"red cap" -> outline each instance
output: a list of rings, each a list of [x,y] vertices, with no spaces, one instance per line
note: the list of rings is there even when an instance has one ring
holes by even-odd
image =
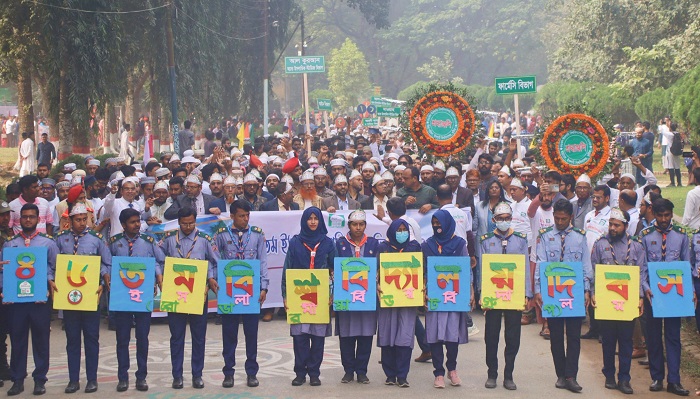
[[[282,169],[282,173],[288,174],[295,170],[300,164],[298,157],[293,157],[286,161]]]
[[[84,189],[82,185],[77,185],[70,188],[67,198],[67,202],[72,204],[76,202],[78,198],[83,191]]]
[[[263,166],[263,164],[257,156],[252,153],[250,155],[250,164],[255,168],[259,168],[259,167]]]

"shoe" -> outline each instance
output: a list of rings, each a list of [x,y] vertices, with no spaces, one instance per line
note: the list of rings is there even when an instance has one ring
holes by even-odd
[[[222,383],[222,387],[225,388],[232,388],[234,385],[234,377],[232,376],[225,376],[225,377]]]
[[[445,387],[445,385],[444,376],[436,376],[434,380],[434,387],[440,389],[444,389]]]
[[[35,381],[34,389],[33,391],[33,395],[37,395],[36,396],[46,394],[45,383],[44,381]]]
[[[596,333],[592,332],[589,330],[588,332],[580,336],[581,339],[599,339],[599,335]]]
[[[18,395],[24,391],[24,385],[23,380],[19,381],[15,381],[12,386],[7,392],[8,397],[9,396],[13,396]]]
[[[88,381],[85,388],[84,392],[87,393],[93,393],[97,391],[98,389],[98,385],[96,381]]]
[[[310,386],[320,386],[321,384],[321,380],[318,378],[320,377],[310,377]]]
[[[633,359],[637,359],[646,357],[646,351],[643,349],[634,349],[631,357]]]
[[[397,378],[397,383],[396,385],[402,388],[407,388],[410,386],[408,382],[405,378]]]
[[[369,384],[370,382],[366,374],[358,374],[357,377],[357,382],[363,384]]]
[[[619,391],[625,394],[633,394],[633,390],[631,386],[629,381],[622,381],[618,383],[617,388]]]
[[[182,389],[184,385],[183,383],[183,379],[181,377],[179,378],[174,378],[172,384],[172,388],[175,389]]]
[[[396,385],[396,377],[387,377],[385,381],[385,385]]]
[[[545,327],[541,332],[540,334],[545,340],[549,340],[550,338],[550,332],[548,328],[549,327]]]
[[[639,359],[638,364],[645,366],[649,366],[649,362],[648,358],[644,358],[646,359],[640,360]]]
[[[119,380],[118,384],[116,388],[117,392],[123,392],[128,390],[129,384],[127,380]]]
[[[677,186],[673,183],[670,184],[665,187],[673,187]]]
[[[199,377],[193,377],[192,382],[192,386],[193,388],[200,389],[204,388],[204,383],[201,376]]]
[[[480,331],[476,325],[471,326],[473,327],[468,327],[468,336],[473,336],[479,333]]]
[[[617,382],[616,384],[615,378],[609,377],[605,379],[605,385],[604,385],[606,389],[617,389],[618,387]]]
[[[576,379],[572,378],[567,378],[566,381],[566,389],[567,389],[572,392],[577,393],[582,391],[582,387],[577,383]]]
[[[292,382],[292,386],[299,386],[303,385],[306,381],[306,378],[304,377],[296,377]]]
[[[558,377],[558,378],[555,384],[555,387],[559,389],[566,389],[566,379],[563,377]]]
[[[690,395],[688,390],[683,388],[683,386],[679,383],[668,383],[667,388],[667,392],[672,393],[679,396],[686,396]]]
[[[684,186],[680,183],[678,183],[677,187],[681,188],[682,187]]]
[[[272,321],[273,317],[273,313],[271,312],[269,312],[264,314],[261,320],[264,322],[268,322]]]
[[[431,352],[427,351],[429,352],[422,352],[420,356],[414,359],[414,362],[427,362],[431,360],[432,359],[432,355]]]
[[[247,376],[247,386],[252,388],[257,387],[259,386],[259,382],[256,376]]]
[[[71,394],[76,392],[80,389],[80,385],[79,382],[75,381],[77,382],[69,382],[67,386],[64,391],[67,394]]]
[[[488,378],[484,386],[488,389],[492,389],[496,388],[497,384],[496,379],[494,378]]]
[[[5,363],[5,364],[0,366],[0,380],[4,381],[8,381],[11,380],[10,370],[9,369],[9,365]]]
[[[354,379],[354,373],[352,372],[346,372],[342,378],[341,381],[341,383],[348,383],[353,381]]]
[[[220,316],[216,317],[215,321],[215,325],[222,325],[222,317],[219,315]]]
[[[512,379],[504,379],[503,383],[503,387],[508,390],[517,390],[517,386],[516,385]]]
[[[450,384],[453,386],[460,386],[461,384],[461,380],[457,374],[456,370],[451,370],[453,371],[448,372],[448,376],[447,376],[450,381]]]
[[[663,380],[653,380],[651,385],[649,386],[649,390],[653,392],[655,392],[662,391],[664,388],[663,384]]]
[[[529,316],[527,315],[522,315],[521,320],[521,325],[527,325],[531,324],[531,320]]]
[[[135,387],[136,387],[137,391],[139,391],[143,392],[148,391],[149,387],[146,380],[144,379],[137,379]]]

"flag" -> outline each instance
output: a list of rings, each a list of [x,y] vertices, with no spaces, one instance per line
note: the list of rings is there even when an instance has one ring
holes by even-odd
[[[144,147],[143,164],[146,165],[146,164],[151,157],[151,152],[150,145],[149,140],[150,142],[150,133],[146,132],[146,133],[144,137]]]
[[[251,123],[249,126],[249,140],[252,145],[254,143],[255,135],[254,129],[254,125]]]
[[[489,124],[488,137],[492,138],[494,137],[495,129],[495,125],[493,121],[490,121]]]
[[[236,137],[238,141],[238,144],[239,148],[242,148],[243,144],[244,146],[245,132],[245,123],[243,122],[242,121]]]

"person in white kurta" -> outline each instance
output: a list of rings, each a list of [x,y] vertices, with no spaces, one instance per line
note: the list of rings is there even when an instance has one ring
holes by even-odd
[[[610,197],[610,192],[608,186],[598,186],[593,189],[592,199],[593,209],[585,216],[584,229],[588,245],[588,248],[593,248],[593,245],[597,239],[607,234],[609,229],[609,220],[611,208],[608,205]]]
[[[24,140],[21,144],[19,152],[21,162],[20,163],[20,177],[31,174],[35,171],[36,167],[36,150],[34,141],[32,139],[33,133],[26,133],[28,134],[23,134]]]

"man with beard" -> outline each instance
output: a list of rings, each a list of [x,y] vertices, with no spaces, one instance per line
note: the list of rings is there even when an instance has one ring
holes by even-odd
[[[316,190],[320,197],[325,199],[330,197],[334,195],[333,189],[332,191],[326,186],[328,178],[328,175],[324,167],[320,166],[314,170],[314,179]]]
[[[98,168],[100,167],[101,163],[98,159],[91,159],[86,162],[85,170],[86,172],[86,176],[94,176]]]
[[[183,194],[184,188],[184,179],[180,177],[174,177],[169,180],[168,189],[171,202],[176,200],[179,195]]]
[[[387,195],[387,186],[386,182],[383,178],[376,174],[373,179],[372,186],[372,195],[365,200],[361,204],[361,208],[365,210],[373,210],[379,213],[379,208],[386,211],[386,204],[389,198]]]
[[[491,155],[482,153],[478,158],[478,162],[477,166],[480,178],[479,191],[482,200],[486,199],[488,194],[487,185],[491,177],[491,169],[493,165],[494,161]]]
[[[362,194],[366,196],[370,196],[372,192],[372,181],[374,176],[376,172],[374,165],[370,162],[365,162],[362,167],[361,172],[362,176],[363,186]]]
[[[276,188],[280,181],[279,175],[273,171],[272,173],[268,174],[265,180],[265,186],[267,190],[263,190],[262,195],[267,201],[274,199],[275,197],[274,193],[276,192]]]
[[[289,175],[292,179],[294,183],[292,189],[295,195],[298,192],[301,186],[300,178],[303,172],[300,162],[298,157],[293,157],[286,161],[282,169],[282,173]]]
[[[49,177],[50,170],[50,166],[49,165],[44,163],[40,163],[37,167],[37,170],[36,174],[38,178],[42,180]]]
[[[217,198],[222,198],[224,194],[223,189],[223,177],[218,173],[214,173],[210,176],[209,183],[209,188],[211,195]]]
[[[439,160],[435,162],[433,169],[433,179],[431,187],[437,190],[437,187],[441,185],[441,184],[445,184],[446,172],[446,167],[443,161]]]
[[[172,203],[172,200],[169,196],[167,183],[160,181],[154,185],[153,191],[154,203],[151,207],[151,217],[148,222],[154,222],[158,224],[166,222],[165,213]]]
[[[68,193],[70,189],[70,182],[65,180],[61,181],[56,184],[56,194],[58,201],[59,202],[64,201],[68,197]]]
[[[398,165],[394,170],[394,183],[395,193],[399,190],[404,187],[404,183],[403,176],[401,172],[406,169],[406,166],[402,165]]]
[[[647,186],[656,185],[658,181],[653,172],[642,165],[642,161],[637,157],[631,157],[630,159],[633,166],[635,166],[641,173],[646,182],[645,184],[635,189],[636,183],[634,175],[625,173],[620,178],[616,189],[611,187],[610,205],[616,207],[618,206],[620,191],[628,189],[636,191],[638,198],[637,206],[640,206],[641,198],[645,195],[644,190]]]
[[[580,229],[584,229],[586,215],[592,210],[591,189],[591,179],[586,174],[582,174],[577,180],[575,186],[576,199],[572,203],[574,207],[574,215],[573,226]]]
[[[223,186],[223,196],[212,203],[212,208],[218,208],[217,211],[220,209],[230,209],[232,203],[237,200],[236,189],[236,179],[232,176],[228,176],[224,179]],[[215,215],[219,213],[214,212]]]
[[[299,193],[294,196],[294,202],[298,204],[300,209],[306,209],[313,206],[314,207],[322,208],[322,198],[317,194],[315,186],[314,177],[312,172],[307,171],[302,174],[300,179],[301,185]]]
[[[337,176],[341,174],[346,176],[346,166],[347,164],[345,160],[343,159],[336,158],[336,159],[331,160],[330,164],[331,168],[331,177],[333,180]]]
[[[363,183],[362,176],[360,172],[353,169],[348,180],[348,196],[353,199],[360,203],[366,200],[367,196],[362,194],[363,188]]]
[[[347,196],[348,188],[347,178],[343,175],[338,175],[335,179],[333,187],[334,191],[334,195],[323,199],[321,209],[323,209],[330,213],[334,213],[338,210],[353,210],[360,209],[360,203]]]
[[[268,201],[261,207],[260,211],[286,211],[299,210],[298,204],[293,201],[292,188],[292,184],[289,182],[281,181],[275,188],[276,198]],[[270,315],[269,319],[263,318],[263,321],[269,321],[272,319]]]
[[[424,185],[432,187],[434,174],[434,168],[430,165],[423,165],[420,169],[420,182]]]
[[[201,191],[202,188],[200,179],[195,175],[189,175],[186,180],[185,187],[185,193],[178,196],[173,202],[173,203],[164,214],[165,218],[169,220],[177,219],[178,212],[180,208],[190,207],[195,210],[197,215],[212,214],[212,209],[218,209],[222,212],[225,212],[225,209],[215,208],[211,204],[217,199],[211,195],[203,194]]]
[[[435,189],[418,180],[419,174],[420,174],[417,167],[414,166],[406,169],[402,172],[404,180],[404,187],[397,192],[397,196],[405,200],[407,209],[418,209],[420,213],[424,214],[433,209],[438,208]]]
[[[260,186],[258,182],[256,177],[252,173],[248,173],[243,180],[243,196],[240,200],[246,201],[250,206],[252,211],[259,211],[261,206],[267,201],[261,196],[257,195]]]
[[[473,217],[475,210],[474,200],[474,196],[470,189],[459,186],[460,179],[461,177],[458,170],[454,167],[449,167],[446,172],[445,177],[445,182],[449,185],[452,192],[452,204],[461,209],[467,207],[469,207]]]

